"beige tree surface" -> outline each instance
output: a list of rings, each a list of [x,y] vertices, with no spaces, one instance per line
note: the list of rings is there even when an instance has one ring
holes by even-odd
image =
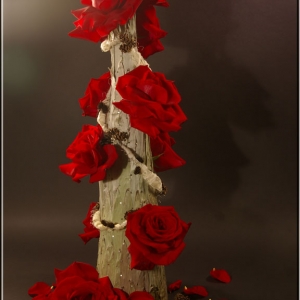
[[[136,43],[136,32],[135,17],[124,26],[118,26],[101,45],[103,51],[110,51],[111,57],[111,87],[104,102],[106,109],[99,110],[98,121],[106,133],[117,133],[116,135],[112,134],[112,140],[116,146],[119,156],[113,167],[107,170],[107,174],[105,180],[99,182],[99,220],[120,224],[118,229],[105,228],[100,233],[97,264],[97,269],[101,277],[108,275],[114,287],[120,288],[129,293],[139,290],[150,292],[156,300],[168,300],[164,266],[155,266],[154,270],[144,271],[130,269],[130,255],[128,251],[129,242],[125,235],[125,226],[120,226],[126,222],[125,217],[126,212],[140,208],[148,203],[157,205],[159,193],[163,190],[160,178],[151,172],[153,167],[149,138],[146,134],[130,126],[129,116],[118,109],[112,104],[121,100],[121,96],[116,90],[116,85],[118,78],[134,69],[140,65],[148,65],[138,51]],[[138,165],[142,165],[150,175],[151,179],[135,171]]]

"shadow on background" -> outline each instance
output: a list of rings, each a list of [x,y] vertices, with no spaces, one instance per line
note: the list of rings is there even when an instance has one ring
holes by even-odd
[[[226,1],[189,1],[189,5],[182,5],[178,3],[172,3],[172,9],[174,14],[180,10],[182,15],[189,16],[184,22],[176,22],[179,17],[172,17],[163,22],[162,27],[172,28],[165,43],[175,47],[184,47],[188,52],[188,59],[185,66],[176,67],[166,77],[174,80],[183,99],[181,105],[188,118],[178,138],[178,152],[187,160],[187,164],[182,170],[182,179],[187,187],[186,195],[197,195],[205,201],[218,201],[217,205],[225,205],[231,195],[239,185],[240,179],[239,170],[250,162],[240,148],[235,140],[232,128],[238,127],[246,131],[255,133],[273,125],[272,117],[265,105],[265,101],[269,98],[268,94],[253,75],[242,66],[233,65],[226,52],[227,36],[236,26],[231,19],[231,0]]]

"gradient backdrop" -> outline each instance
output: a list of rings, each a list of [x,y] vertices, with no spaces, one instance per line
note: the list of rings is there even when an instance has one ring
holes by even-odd
[[[170,0],[171,8],[158,10],[162,28],[170,33],[163,41],[166,50],[151,57],[149,62],[153,70],[165,73],[168,79],[174,80],[182,96],[182,107],[189,118],[181,131],[173,135],[176,140],[175,151],[188,161],[183,168],[165,172],[162,176],[169,192],[161,204],[174,205],[184,220],[193,222],[186,239],[186,249],[175,263],[167,268],[168,283],[181,278],[186,286],[204,285],[210,293],[209,298],[216,300],[223,298],[230,300],[296,300],[298,288],[297,171],[297,2],[289,0],[184,0]],[[77,236],[83,229],[81,222],[85,216],[89,203],[98,199],[98,186],[85,180],[79,185],[59,171],[58,165],[67,162],[65,151],[85,123],[94,123],[95,119],[81,117],[78,99],[83,95],[90,78],[97,78],[110,67],[110,54],[100,52],[98,44],[68,37],[67,33],[73,29],[73,17],[69,10],[80,8],[80,1],[4,0],[4,264],[4,300],[28,300],[27,289],[37,281],[54,282],[53,269],[66,267],[75,260],[96,264],[97,242],[93,240],[85,246]],[[233,280],[229,285],[213,282],[207,278],[212,267],[228,269]]]

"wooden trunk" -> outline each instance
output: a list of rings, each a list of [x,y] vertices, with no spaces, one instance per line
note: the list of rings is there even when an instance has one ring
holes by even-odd
[[[152,293],[156,300],[168,300],[166,284],[165,271],[164,266],[157,266],[152,270],[148,271],[130,270],[130,255],[127,249],[129,245],[129,241],[125,236],[125,229],[118,231],[101,231],[100,235],[99,244],[97,267],[100,277],[109,276],[114,287],[121,288],[129,294],[134,291],[147,291]],[[107,175],[105,180],[99,183],[100,195],[99,199],[101,220],[111,221],[121,224],[124,220],[124,216],[127,211],[138,209],[148,203],[157,204],[157,198],[154,191],[143,179],[140,174],[134,175],[135,166],[128,158],[125,152],[118,146],[116,146],[119,156],[114,166],[107,171]],[[120,44],[111,47],[111,63],[112,83],[109,100],[109,111],[106,116],[107,129],[116,128],[129,134],[129,138],[124,144],[143,159],[148,168],[152,169],[152,158],[148,136],[142,132],[130,127],[130,123],[129,116],[115,107],[112,103],[122,100],[120,96],[116,90],[115,85],[119,77],[127,73],[137,67],[137,63],[133,58],[133,52],[124,53],[119,50]],[[119,28],[110,34],[109,38],[112,40],[122,31],[126,28],[135,36],[136,34],[134,17],[124,28]]]

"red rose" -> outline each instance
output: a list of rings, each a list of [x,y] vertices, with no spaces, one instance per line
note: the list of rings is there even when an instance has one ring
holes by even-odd
[[[132,71],[120,77],[119,78],[116,87],[117,90],[123,98],[120,102],[114,102],[114,105],[130,116],[131,126],[144,132],[153,138],[157,137],[161,131],[167,132],[172,131],[177,131],[181,128],[180,125],[187,119],[185,115],[182,111],[179,105],[181,98],[173,82],[165,78],[164,74],[157,72],[153,72],[146,66],[139,66]]]
[[[85,96],[83,97],[79,100],[80,106],[83,111],[83,116],[87,116],[96,117],[98,116],[98,104],[104,100],[105,100],[107,94],[111,85],[110,77],[110,72],[107,72],[97,79],[92,78],[89,83],[85,93]]]
[[[186,223],[180,219],[173,207],[169,206],[158,206],[149,204],[136,211],[128,214],[127,221],[127,225],[125,234],[131,243],[128,249],[131,255],[131,268],[140,269],[138,265],[142,265],[144,271],[145,270],[148,263],[148,269],[153,269],[154,265],[168,265],[174,262],[185,247],[183,240],[191,224],[192,223]]]
[[[162,43],[158,40],[166,36],[167,32],[161,29],[158,18],[157,19],[156,11],[153,5],[150,5],[144,0],[137,11],[136,22],[137,31],[138,49],[142,56],[146,58],[155,53],[164,50]]]
[[[98,271],[93,267],[91,265],[79,262],[74,262],[64,270],[55,269],[56,285],[51,288],[46,284],[41,282],[37,283],[28,290],[28,294],[34,298],[34,300],[85,300],[89,299],[114,300],[138,300],[136,299],[155,300],[149,293],[139,291],[133,292],[130,296],[120,289],[113,287],[109,278],[109,277],[98,278]],[[50,288],[52,291],[48,292]]]
[[[186,163],[181,157],[177,155],[171,147],[175,142],[173,138],[169,136],[169,134],[165,132],[161,132],[156,138],[150,138],[150,145],[153,158],[154,170],[157,172],[165,171],[166,170],[176,168],[182,166]]]
[[[59,167],[62,172],[72,177],[73,181],[79,182],[84,176],[90,175],[90,181],[91,183],[103,180],[106,174],[106,170],[112,166],[118,157],[115,147],[108,144],[101,147],[99,143],[103,134],[101,126],[84,125],[81,132],[77,136],[70,146],[67,149],[67,157],[72,160],[72,163],[61,165]]]
[[[106,300],[110,299],[119,300],[125,300],[129,297],[126,293],[119,289],[113,288],[113,287],[108,277],[99,278],[98,272],[95,268],[88,264],[78,262],[74,262],[64,270],[55,269],[56,285],[46,297],[40,299],[59,300],[74,300],[97,299],[101,299]],[[31,295],[34,286],[29,289],[28,293]],[[35,297],[34,299],[39,299]]]
[[[126,294],[118,289],[114,289],[108,277],[98,278],[98,273],[95,268],[87,264],[75,262],[63,271],[55,270],[55,273],[57,281],[57,285],[52,295],[53,299],[70,300],[100,299],[107,299],[123,300],[127,299]]]
[[[96,0],[96,4],[94,8],[92,5],[92,1],[87,0],[83,0],[82,3],[90,6],[76,10],[71,13],[78,19],[73,24],[77,27],[73,31],[68,34],[72,37],[81,38],[89,40],[96,42],[103,41],[111,31],[115,29],[119,25],[123,25],[127,23],[127,21],[133,17],[142,0]]]
[[[99,238],[100,234],[100,231],[93,226],[92,221],[92,213],[94,209],[97,204],[96,202],[92,202],[89,207],[88,212],[85,219],[83,221],[84,226],[85,224],[84,233],[80,234],[79,235],[79,236],[83,241],[85,244],[90,240],[93,238]]]
[[[68,34],[72,37],[80,38],[96,42],[103,41],[111,31],[115,29],[119,25],[124,25],[136,12],[136,19],[138,46],[139,50],[145,59],[146,58],[158,51],[162,51],[164,48],[159,39],[165,36],[166,32],[161,29],[159,23],[155,10],[154,5],[168,7],[169,5],[166,0],[126,0],[97,0],[94,7],[91,0],[82,0],[81,3],[88,6],[84,8],[72,11],[73,15],[78,19],[73,23],[77,28]]]

